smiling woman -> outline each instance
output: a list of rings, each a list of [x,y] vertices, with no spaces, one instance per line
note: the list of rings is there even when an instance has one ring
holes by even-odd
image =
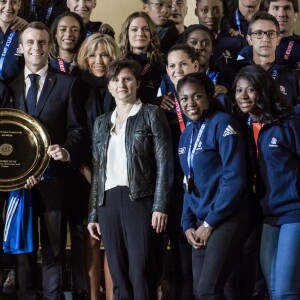
[[[235,268],[237,271],[235,260],[240,253],[244,242],[251,230],[250,214],[247,208],[249,204],[244,192],[246,181],[246,169],[242,136],[237,122],[229,115],[219,111],[217,102],[214,98],[214,85],[207,75],[200,73],[192,73],[183,77],[177,84],[177,90],[181,106],[184,113],[191,121],[180,137],[179,148],[180,163],[184,174],[184,183],[185,193],[181,223],[187,239],[192,247],[194,290],[195,299],[225,299],[225,284],[232,294],[228,299],[239,299],[239,291],[231,285],[228,274],[233,275]],[[223,250],[219,251],[221,244]]]
[[[51,35],[53,41],[51,45],[49,62],[51,66],[55,69],[63,72],[76,74],[76,55],[79,48],[85,37],[85,31],[84,26],[82,20],[80,16],[74,13],[70,12],[66,12],[55,19],[51,27]]]
[[[88,228],[92,237],[97,239],[100,232],[104,243],[114,286],[114,299],[142,299],[149,300],[156,299],[155,273],[153,266],[153,247],[155,232],[160,233],[166,229],[168,217],[166,213],[168,202],[169,162],[165,159],[172,157],[171,148],[170,131],[164,113],[156,106],[144,104],[137,98],[137,90],[141,76],[141,69],[137,62],[127,59],[114,60],[109,66],[106,75],[109,90],[116,99],[116,109],[112,112],[96,119],[93,132],[93,171]]]
[[[142,68],[142,76],[138,95],[143,103],[155,103],[157,93],[161,82],[161,77],[165,72],[163,68],[162,69],[161,56],[159,50],[159,42],[157,38],[155,25],[148,15],[143,12],[135,12],[127,17],[122,26],[121,33],[119,37],[119,44],[121,52],[124,57],[132,59],[138,62]]]

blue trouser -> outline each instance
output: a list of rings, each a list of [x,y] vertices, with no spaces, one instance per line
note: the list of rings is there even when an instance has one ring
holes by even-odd
[[[292,223],[290,224],[286,224],[279,226],[271,226],[267,224],[264,224],[263,228],[260,255],[261,267],[268,285],[270,296],[272,300],[300,300],[300,223]]]

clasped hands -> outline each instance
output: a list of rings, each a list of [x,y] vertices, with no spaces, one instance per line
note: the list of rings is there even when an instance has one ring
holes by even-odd
[[[189,243],[193,248],[198,249],[206,247],[209,239],[212,233],[212,229],[210,228],[206,228],[203,224],[196,230],[193,228],[186,230],[185,234],[187,239]]]

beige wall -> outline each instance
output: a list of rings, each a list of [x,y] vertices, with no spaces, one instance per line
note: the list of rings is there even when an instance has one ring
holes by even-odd
[[[114,29],[116,33],[116,39],[118,40],[120,29],[122,24],[128,15],[136,11],[140,11],[142,8],[142,0],[97,0],[97,5],[92,15],[92,20],[96,21],[97,20],[110,24]],[[197,19],[195,16],[194,12],[196,0],[187,0],[189,9],[188,14],[185,20],[186,25],[197,23]],[[296,28],[296,33],[300,34],[300,17],[298,17]],[[129,2],[132,5],[128,5]]]

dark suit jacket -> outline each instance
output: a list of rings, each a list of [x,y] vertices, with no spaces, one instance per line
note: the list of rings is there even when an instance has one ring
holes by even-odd
[[[80,110],[80,86],[75,78],[65,74],[49,69],[45,81],[41,94],[39,98],[35,112],[33,116],[37,118],[44,126],[48,132],[51,140],[51,144],[58,144],[69,152],[73,164],[80,164],[82,144],[85,142],[85,130],[83,126],[82,114]],[[9,84],[13,94],[14,104],[14,108],[27,112],[25,96],[24,95],[25,86],[24,81],[24,71]],[[49,167],[51,174],[55,175],[56,172],[67,164],[51,159]]]
[[[9,89],[4,83],[0,81],[0,108],[13,108],[13,101],[11,93]]]

